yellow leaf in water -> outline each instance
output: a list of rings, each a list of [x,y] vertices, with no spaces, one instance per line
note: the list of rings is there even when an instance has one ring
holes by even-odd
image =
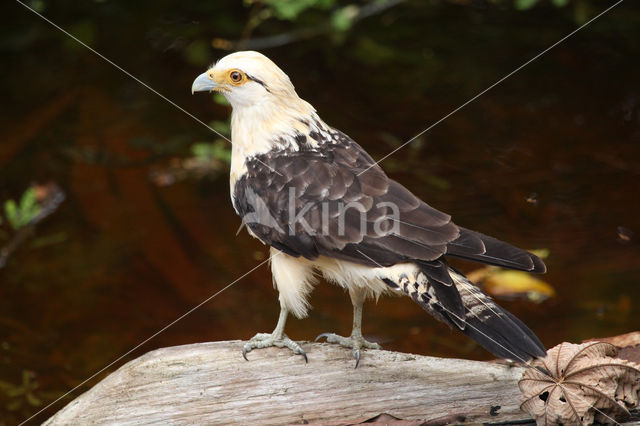
[[[529,250],[529,251],[537,256],[542,259],[545,259],[549,257],[550,251],[550,250],[546,248],[541,248],[543,249],[539,249]]]
[[[555,295],[555,291],[550,285],[526,272],[502,269],[493,267],[483,268],[483,270],[488,270],[483,274],[478,274],[475,270],[473,275],[482,276],[481,283],[489,294],[499,297],[510,298],[526,298],[534,302],[538,303]]]

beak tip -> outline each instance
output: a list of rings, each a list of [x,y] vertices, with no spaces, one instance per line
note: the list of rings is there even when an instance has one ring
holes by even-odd
[[[211,80],[207,74],[208,73],[204,73],[200,75],[193,81],[191,91],[193,95],[196,92],[206,91],[209,92],[213,90],[216,86],[216,83]]]

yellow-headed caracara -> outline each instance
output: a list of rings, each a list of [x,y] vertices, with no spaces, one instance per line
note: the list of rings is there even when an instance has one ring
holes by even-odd
[[[544,347],[534,333],[513,315],[502,308],[446,262],[446,255],[504,267],[539,273],[546,271],[544,263],[535,255],[488,236],[457,226],[448,215],[433,208],[415,196],[401,184],[389,178],[360,145],[340,131],[326,124],[311,105],[298,96],[288,76],[273,62],[257,51],[231,53],[195,79],[191,91],[220,91],[232,105],[232,153],[230,183],[232,203],[250,234],[271,247],[271,268],[281,307],[278,323],[273,333],[259,333],[243,347],[243,356],[253,349],[271,346],[286,347],[307,358],[301,347],[283,333],[289,312],[301,319],[306,316],[309,308],[308,298],[315,283],[316,274],[348,290],[354,308],[353,327],[350,338],[328,333],[318,336],[352,349],[358,364],[361,348],[380,348],[363,338],[361,331],[362,306],[365,299],[387,293],[406,294],[437,319],[466,334],[496,356],[523,362],[546,354]]]

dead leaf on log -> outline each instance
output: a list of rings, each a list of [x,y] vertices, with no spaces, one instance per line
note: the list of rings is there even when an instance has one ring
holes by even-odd
[[[617,358],[623,359],[640,365],[640,331],[636,331],[616,336],[587,340],[582,343],[593,341],[599,341],[612,344],[618,348],[618,353]]]
[[[590,342],[581,344],[562,343],[548,351],[545,358],[534,361],[518,383],[523,395],[521,409],[534,417],[538,425],[571,424],[591,424],[595,421],[602,423],[615,423],[614,418],[629,417],[629,409],[637,405],[640,389],[640,366],[616,357],[618,350],[614,345],[602,342]]]
[[[629,346],[619,349],[618,354],[618,358],[626,360],[640,365],[640,344],[633,346]]]

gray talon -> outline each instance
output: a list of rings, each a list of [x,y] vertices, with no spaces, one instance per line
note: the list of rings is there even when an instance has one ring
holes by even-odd
[[[283,334],[278,337],[273,334],[263,333],[257,334],[243,346],[242,353],[244,359],[248,361],[246,354],[254,349],[259,349],[273,346],[282,348],[283,347],[287,347],[295,354],[302,355],[306,363],[308,363],[308,359],[306,354],[300,345]]]
[[[305,364],[309,362],[306,354],[299,344],[290,339],[284,332],[286,320],[288,314],[286,309],[282,308],[280,314],[276,327],[272,333],[258,333],[243,346],[242,353],[244,359],[248,361],[247,353],[253,350],[273,346],[282,348],[283,347],[287,347],[295,354],[299,354],[303,356],[305,360]]]
[[[315,342],[322,338],[326,338],[326,343],[333,343],[341,345],[341,346],[353,349],[352,355],[356,360],[355,368],[358,367],[361,357],[361,348],[370,349],[382,349],[379,344],[366,341],[361,334],[355,336],[345,337],[332,333],[322,333],[316,337]]]
[[[324,338],[328,338],[331,334],[332,333],[321,333],[315,338],[314,342],[318,342],[320,339]]]
[[[242,351],[242,355],[245,360],[248,361],[248,359],[246,355],[247,354],[247,350],[246,346],[244,347],[243,347]]]

